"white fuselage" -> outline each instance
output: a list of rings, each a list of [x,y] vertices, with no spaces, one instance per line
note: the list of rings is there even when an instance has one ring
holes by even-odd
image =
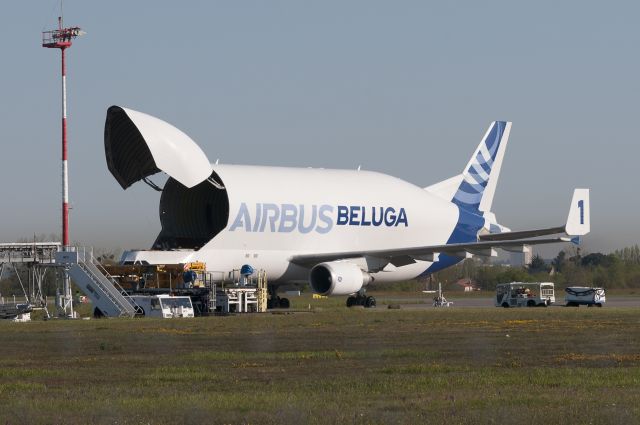
[[[588,189],[575,189],[566,226],[509,233],[509,229],[498,224],[491,207],[511,127],[508,121],[493,121],[461,173],[425,188],[381,173],[366,171],[211,164],[204,152],[189,136],[165,121],[144,113],[114,105],[108,108],[104,134],[105,152],[108,169],[123,189],[141,180],[158,189],[148,178],[161,171],[172,177],[165,183],[160,200],[160,220],[162,228],[151,250],[126,252],[121,260],[125,264],[177,264],[197,261],[206,263],[207,270],[220,279],[245,265],[266,271],[270,284],[310,282],[314,291],[321,294],[351,294],[373,281],[392,282],[427,275],[450,266],[472,255],[495,256],[495,247],[524,252],[527,245],[570,241],[564,238],[531,238],[560,233],[579,236],[590,232]]]
[[[428,245],[438,245],[450,242],[461,215],[458,206],[408,182],[380,173],[367,171],[228,165],[213,165],[214,169],[225,187],[229,202],[229,215],[226,227],[199,250],[151,251],[130,251],[124,254],[123,261],[145,261],[151,264],[184,263],[194,261],[206,262],[208,271],[226,272],[240,268],[244,263],[266,271],[272,283],[307,282],[309,269],[290,263],[290,258],[295,255],[416,247]],[[377,282],[388,282],[416,278],[433,264],[427,261],[419,261],[398,268],[390,264],[373,275]],[[479,228],[470,226],[463,237],[474,241]],[[477,220],[484,225],[483,218]]]

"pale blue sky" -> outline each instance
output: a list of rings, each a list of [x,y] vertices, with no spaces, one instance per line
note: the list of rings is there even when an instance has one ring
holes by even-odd
[[[639,2],[628,1],[444,2],[408,1],[122,1],[94,2],[66,0],[65,24],[82,26],[87,32],[69,51],[69,80],[71,239],[97,247],[147,248],[159,233],[158,194],[142,183],[123,192],[106,168],[103,145],[103,126],[107,107],[116,104],[147,112],[175,124],[199,143],[212,161],[256,164],[370,169],[385,172],[425,187],[460,172],[491,120],[513,120],[514,124],[493,208],[501,222],[515,230],[564,223],[573,187],[592,188],[592,234],[584,239],[586,251],[609,250],[640,242],[636,219],[640,204],[634,189],[638,155],[640,72]],[[0,109],[2,127],[0,241],[10,241],[37,233],[59,233],[60,195],[60,123],[59,52],[41,48],[40,31],[56,26],[56,1],[3,1],[0,26],[3,45]]]

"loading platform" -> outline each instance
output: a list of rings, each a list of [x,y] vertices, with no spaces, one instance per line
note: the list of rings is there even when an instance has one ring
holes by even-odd
[[[216,314],[262,312],[267,311],[267,301],[268,293],[266,272],[262,270],[252,271],[251,275],[242,275],[239,269],[228,272],[214,271],[207,271],[205,263],[194,262],[183,264],[147,265],[111,265],[105,266],[105,273],[110,274],[129,295],[152,295],[167,294],[179,296],[190,296],[197,316]]]
[[[57,242],[31,242],[27,243],[0,243],[0,263],[40,263],[49,264],[54,263],[56,253],[61,249],[61,243]]]
[[[6,272],[16,277],[24,296],[24,300],[18,300],[14,294],[11,301],[0,295],[0,319],[6,319],[18,321],[28,321],[32,310],[44,310],[45,317],[50,317],[47,307],[46,299],[43,293],[42,287],[50,264],[54,263],[56,254],[62,245],[58,242],[33,242],[23,243],[0,243],[0,281],[2,280]],[[26,268],[27,281],[23,282],[22,275]]]
[[[36,242],[32,243],[8,243],[0,244],[0,268],[9,265],[25,264],[35,270],[52,268],[58,270],[62,270],[91,301],[94,307],[94,315],[110,317],[135,317],[137,308],[131,300],[131,295],[158,295],[165,294],[190,297],[196,315],[259,312],[266,312],[268,295],[266,271],[260,270],[254,272],[251,268],[251,274],[242,274],[240,269],[229,272],[209,272],[204,263],[171,264],[162,266],[118,265],[103,266],[94,256],[92,248],[78,247],[63,247],[57,242]],[[20,310],[44,303],[44,297],[40,296],[37,302],[30,300],[25,291],[26,304],[20,306]],[[6,306],[4,315],[12,316],[18,313],[18,309]],[[60,303],[59,308],[62,312],[66,312],[66,304]]]
[[[255,276],[240,276],[236,279],[235,269],[231,274],[232,280],[232,284],[221,284],[215,293],[216,303],[216,311],[223,313],[234,313],[265,312],[267,309],[267,295],[268,297],[266,272],[262,270],[258,271]]]
[[[71,247],[63,248],[59,242],[30,242],[26,243],[0,243],[0,279],[4,268],[13,266],[14,272],[19,276],[15,267],[20,265],[29,267],[38,288],[38,295],[28,294],[21,282],[26,300],[24,304],[32,307],[46,304],[42,292],[41,284],[46,270],[51,268],[62,269],[74,282],[83,293],[87,296],[102,315],[110,317],[133,317],[135,312],[134,308],[126,298],[126,294],[114,279],[113,280],[94,257],[92,249]],[[11,316],[19,310],[7,306],[4,310],[4,316]],[[64,306],[59,306],[61,310],[65,310]],[[20,309],[27,308],[20,304]]]

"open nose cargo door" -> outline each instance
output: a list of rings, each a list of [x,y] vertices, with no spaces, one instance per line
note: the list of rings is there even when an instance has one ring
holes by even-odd
[[[134,183],[147,177],[162,171],[186,187],[191,188],[206,180],[213,173],[212,165],[202,150],[189,136],[170,124],[147,114],[117,106],[111,106],[107,112],[104,135],[105,154],[109,170],[122,187],[126,189]]]

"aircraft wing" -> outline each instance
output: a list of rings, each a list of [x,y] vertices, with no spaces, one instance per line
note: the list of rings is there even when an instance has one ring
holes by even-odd
[[[414,263],[418,260],[429,261],[437,261],[438,255],[443,254],[465,258],[471,255],[490,256],[495,256],[495,249],[499,248],[516,252],[524,252],[528,245],[572,242],[572,238],[564,237],[541,239],[521,239],[464,243],[405,248],[384,250],[358,251],[295,255],[290,258],[290,262],[303,266],[310,267],[323,262],[366,257],[385,261],[398,267]]]
[[[438,245],[395,248],[388,249],[294,255],[289,259],[292,263],[307,267],[311,267],[323,262],[357,258],[368,258],[378,260],[378,270],[390,263],[398,267],[414,263],[418,260],[436,262],[439,254],[444,254],[468,259],[471,255],[490,256],[496,256],[495,248],[516,252],[525,252],[527,246],[532,245],[568,242],[579,242],[579,236],[587,234],[590,230],[589,209],[589,189],[575,189],[567,221],[564,226],[514,232],[509,232],[479,236],[478,241],[473,242]],[[558,236],[550,238],[535,238],[541,236],[559,234],[564,232],[566,236]]]

